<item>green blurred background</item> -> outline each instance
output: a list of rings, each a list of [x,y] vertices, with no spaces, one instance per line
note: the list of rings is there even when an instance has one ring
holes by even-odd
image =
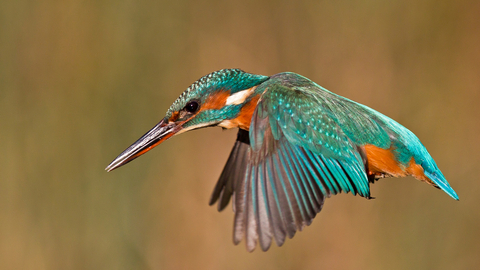
[[[137,1],[21,0],[0,2],[0,269],[480,269],[480,231],[478,166],[480,145],[480,1],[475,1],[219,1]],[[231,241],[233,214],[230,208],[221,214],[206,204],[235,139],[236,131],[223,131],[219,128],[199,130],[176,137],[129,165],[107,174],[104,169],[112,159],[158,122],[174,99],[196,79],[220,68],[240,68],[253,73],[269,75],[285,71],[297,72],[337,93],[372,107],[397,120],[418,135],[460,197],[459,203],[439,191],[411,178],[382,180],[371,187],[375,201],[343,194],[330,199],[312,225],[279,248],[275,246],[265,253],[258,250],[249,254],[242,245],[234,246]]]

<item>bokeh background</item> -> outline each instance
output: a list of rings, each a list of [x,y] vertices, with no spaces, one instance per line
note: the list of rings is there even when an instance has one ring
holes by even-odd
[[[480,162],[480,1],[399,0],[387,1],[198,1],[95,0],[32,1],[0,1],[0,269],[480,269],[480,184],[477,170]],[[325,207],[312,225],[279,248],[275,246],[265,253],[258,250],[249,254],[242,245],[232,245],[233,212],[230,207],[221,214],[206,204],[235,139],[236,131],[223,131],[219,128],[204,129],[175,137],[136,161],[111,173],[104,172],[105,165],[158,122],[174,99],[196,79],[220,68],[241,68],[249,72],[270,75],[285,71],[297,72],[337,93],[367,105],[397,120],[418,135],[461,198],[458,203],[442,192],[410,178],[382,180],[371,187],[374,201],[343,194],[327,200]]]

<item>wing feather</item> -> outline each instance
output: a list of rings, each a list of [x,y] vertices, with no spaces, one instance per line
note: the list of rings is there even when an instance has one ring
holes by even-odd
[[[367,175],[368,163],[362,146],[368,143],[384,149],[394,147],[396,156],[401,164],[406,164],[413,158],[421,163],[426,175],[435,183],[454,198],[458,198],[416,136],[405,128],[389,118],[367,107],[334,94],[305,78],[294,73],[282,73],[272,77],[257,87],[254,93],[261,95],[251,120],[249,131],[240,130],[235,144],[214,190],[209,204],[218,202],[218,210],[224,209],[232,196],[235,214],[234,225],[234,243],[238,244],[245,237],[247,249],[252,252],[258,241],[263,251],[270,247],[273,237],[278,246],[282,246],[287,236],[291,238],[296,232],[311,224],[313,219],[323,206],[325,198],[343,192],[370,198],[369,180]]]
[[[272,239],[271,216],[268,206],[268,200],[266,188],[267,183],[265,177],[264,171],[262,168],[263,164],[259,164],[259,169],[257,172],[257,189],[258,195],[257,200],[258,210],[257,214],[258,226],[258,232],[260,245],[263,251],[268,250],[271,244]]]
[[[276,243],[279,246],[283,245],[285,239],[286,231],[286,227],[281,211],[281,207],[275,187],[274,179],[273,174],[270,170],[263,170],[265,176],[265,180],[267,189],[268,203],[268,208],[271,214],[271,222]],[[265,161],[265,167],[272,167],[271,157],[267,157]]]
[[[338,124],[332,119],[333,115],[324,104],[317,103],[314,98],[311,106],[312,97],[302,92],[276,86],[264,92],[253,114],[249,134],[249,145],[238,139],[236,143],[212,195],[211,204],[219,199],[219,210],[224,209],[233,193],[235,214],[234,229],[234,243],[238,244],[245,237],[247,250],[253,251],[258,241],[263,251],[270,247],[273,237],[278,246],[282,245],[287,237],[292,238],[296,232],[311,224],[313,219],[323,206],[325,198],[343,192],[369,197],[369,189],[365,166],[356,146],[342,131]]]
[[[249,148],[248,132],[240,129],[236,141],[225,166],[213,191],[209,204],[212,205],[219,200],[218,207],[218,211],[222,211],[228,204],[235,190],[236,183],[244,181],[247,164],[247,153]]]
[[[246,202],[247,202],[244,206],[246,209],[246,217],[244,220],[245,235],[246,241],[247,250],[253,251],[257,243],[258,234],[257,233],[257,221],[255,217],[256,206],[257,207],[255,202],[257,197],[255,186],[257,167],[255,166],[250,166],[248,172],[249,172],[246,187],[247,196],[246,197]]]

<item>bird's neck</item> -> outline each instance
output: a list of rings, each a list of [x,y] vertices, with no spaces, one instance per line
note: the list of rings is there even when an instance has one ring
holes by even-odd
[[[237,127],[248,131],[249,129],[253,113],[257,105],[260,95],[258,94],[253,94],[246,99],[244,104],[241,109],[240,112],[236,118],[225,120],[218,124],[218,126],[229,129],[232,128],[237,128]]]

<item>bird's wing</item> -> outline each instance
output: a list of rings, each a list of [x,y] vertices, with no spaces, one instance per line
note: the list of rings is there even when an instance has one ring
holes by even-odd
[[[213,191],[209,204],[212,205],[218,200],[218,211],[222,211],[228,204],[234,192],[235,184],[244,181],[246,168],[247,168],[248,158],[247,154],[250,147],[249,136],[249,132],[242,129],[239,129],[236,141],[225,166]]]
[[[212,205],[220,196],[219,209],[224,208],[233,192],[235,213],[234,242],[238,243],[245,237],[248,251],[255,249],[257,238],[263,250],[268,250],[273,236],[278,246],[282,245],[286,236],[293,237],[296,231],[310,224],[317,213],[321,210],[325,198],[341,192],[350,192],[369,198],[369,185],[362,156],[358,148],[345,134],[338,124],[332,111],[305,91],[294,91],[290,86],[274,85],[264,92],[253,115],[249,135],[250,146],[237,140],[210,202]]]

